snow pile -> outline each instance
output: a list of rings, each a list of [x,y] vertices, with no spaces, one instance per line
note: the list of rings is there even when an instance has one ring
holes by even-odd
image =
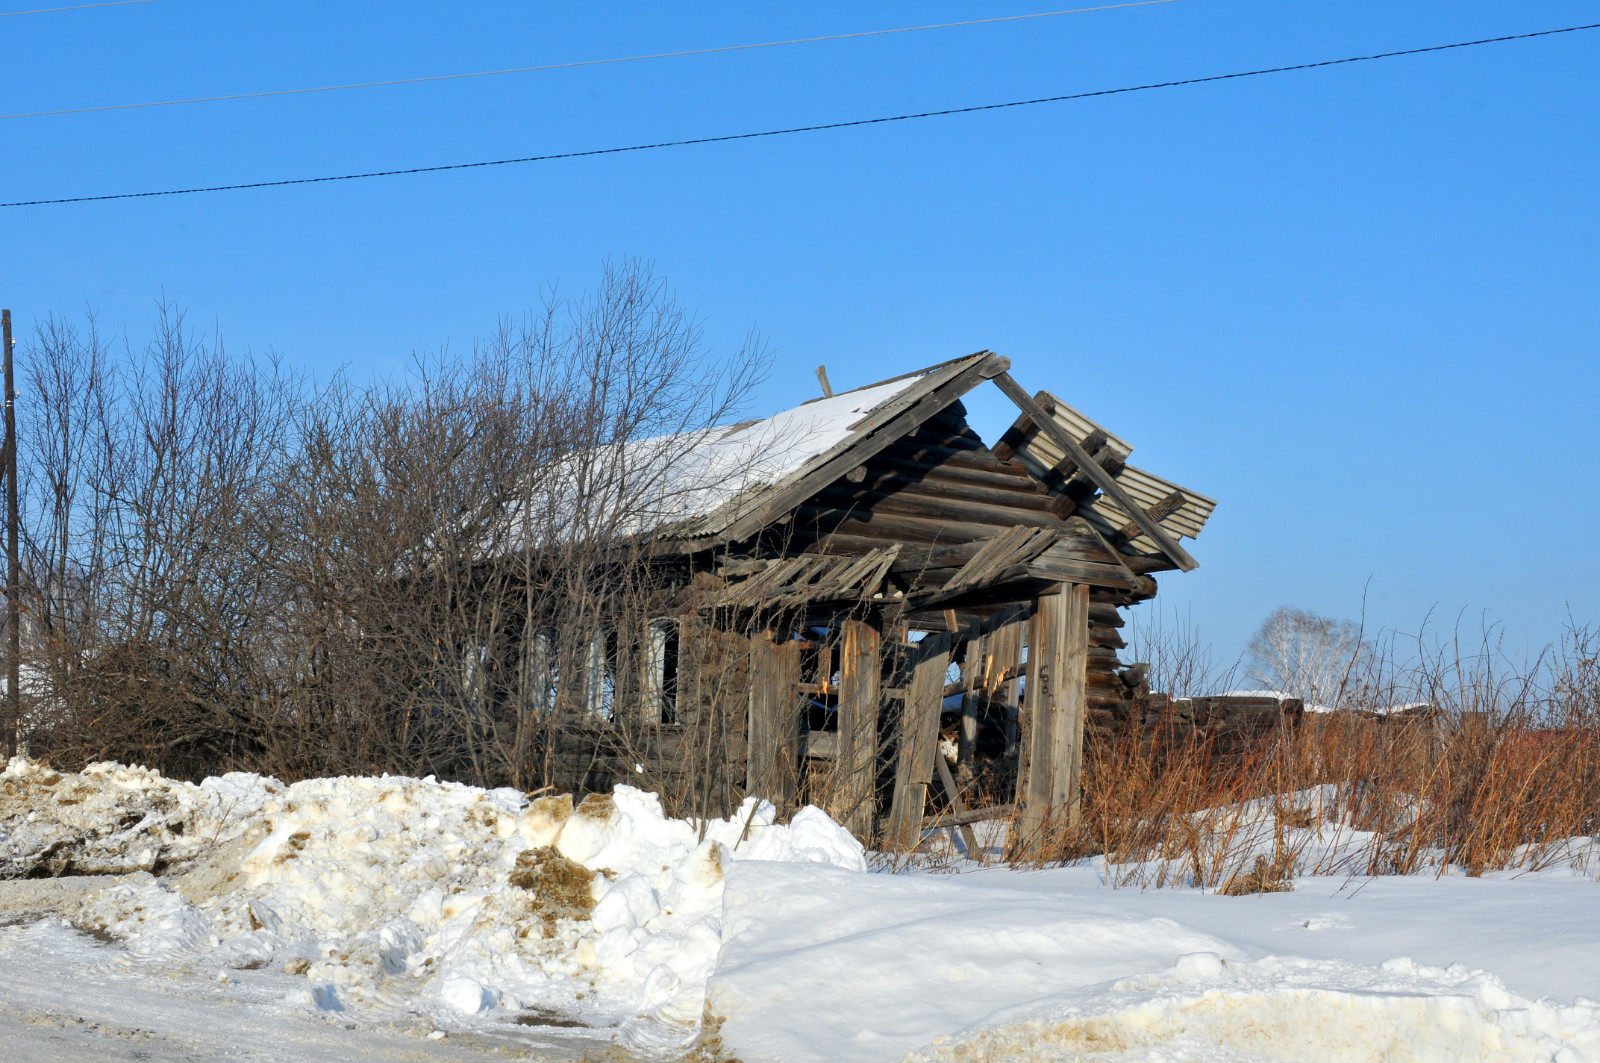
[[[735,860],[817,863],[862,871],[866,863],[860,844],[817,809],[805,809],[786,825],[776,825],[771,805],[750,801],[734,816],[700,825],[666,818],[656,796],[623,786],[608,796],[528,799],[518,792],[398,777],[315,779],[288,786],[253,776],[231,776],[194,786],[139,769],[99,764],[74,777],[16,759],[0,779],[0,793],[26,799],[0,807],[0,844],[9,877],[52,871],[50,851],[75,853],[73,869],[92,856],[100,870],[175,869],[163,880],[142,875],[86,896],[69,915],[76,925],[120,939],[133,953],[234,968],[272,968],[307,978],[294,1002],[327,1011],[356,1007],[409,1010],[457,1021],[479,1014],[620,1028],[622,1040],[636,1048],[679,1046],[696,1031],[703,1010],[704,988],[722,944],[723,867]]]
[[[265,806],[283,787],[275,781],[240,772],[209,779],[199,786],[168,779],[151,770],[108,762],[90,765],[80,774],[61,774],[44,765],[16,757],[0,776],[0,879],[46,876],[109,874],[179,869],[246,832]]]

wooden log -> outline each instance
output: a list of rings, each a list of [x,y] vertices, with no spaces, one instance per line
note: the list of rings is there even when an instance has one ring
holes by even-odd
[[[798,784],[799,718],[801,703],[797,688],[800,680],[801,656],[799,643],[780,635],[775,639],[773,632],[759,631],[751,637],[748,764],[746,789],[748,794],[771,800],[781,814],[788,812],[794,801]]]
[[[891,844],[908,847],[915,845],[925,806],[927,789],[934,773],[934,758],[938,753],[938,731],[944,683],[952,640],[948,633],[931,633],[917,645],[910,689],[906,697],[900,729],[895,783],[886,835]]]
[[[835,505],[840,498],[857,499],[868,505],[885,498],[914,497],[941,500],[967,501],[1007,507],[1021,507],[1032,511],[1049,512],[1052,502],[1050,497],[1013,484],[978,482],[931,475],[926,479],[888,478],[881,480],[868,479],[858,484],[845,481],[836,482],[814,496],[814,503]]]
[[[878,537],[892,541],[911,543],[945,543],[969,541],[987,538],[1002,528],[996,524],[912,516],[881,512],[853,513],[802,505],[797,512],[797,523],[811,526],[819,532]]]
[[[729,541],[738,541],[755,534],[793,510],[801,503],[854,468],[888,448],[955,401],[1007,360],[987,351],[937,369],[925,383],[932,383],[921,396],[905,406],[890,404],[874,412],[854,427],[852,446],[840,449],[831,457],[773,495],[764,506],[739,518],[724,532]]]
[[[842,494],[823,493],[807,505],[828,506],[853,513],[892,514],[994,525],[996,530],[1019,525],[1059,528],[1062,522],[1044,505],[1035,504],[1034,496],[1016,495],[1025,502],[1016,504],[999,494],[982,501],[906,491],[893,494],[846,500]]]
[[[866,620],[850,619],[841,624],[840,681],[838,708],[838,756],[833,791],[832,810],[836,819],[859,838],[870,840],[873,828],[878,741],[879,693],[881,669],[881,633],[876,625]]]

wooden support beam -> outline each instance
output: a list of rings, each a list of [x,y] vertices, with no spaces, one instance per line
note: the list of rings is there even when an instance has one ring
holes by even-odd
[[[875,623],[851,618],[841,623],[840,678],[838,709],[838,755],[831,808],[839,822],[859,838],[870,840],[874,824],[881,666],[881,634]]]
[[[1080,813],[1084,724],[1086,720],[1089,586],[1081,584],[1066,584],[1058,597],[1062,600],[1062,625],[1051,692],[1053,723],[1052,815],[1063,816],[1066,827],[1076,826]]]
[[[925,818],[921,827],[929,830],[969,823],[975,823],[1011,817],[1015,810],[1015,805],[1002,805],[979,809],[968,810],[961,813],[946,813]]]
[[[1007,373],[1002,372],[992,378],[1005,394],[1047,434],[1077,465],[1080,471],[1135,522],[1181,570],[1189,571],[1197,567],[1197,563],[1167,530],[1145,512],[1101,465],[1091,458],[1077,440],[1056,421]]]
[[[750,639],[749,741],[746,794],[771,800],[782,815],[792,809],[798,786],[799,733],[801,700],[798,690],[801,674],[801,648],[799,642],[769,631],[757,631]]]
[[[927,789],[934,773],[934,759],[938,754],[938,730],[943,697],[943,690],[952,642],[951,635],[942,633],[929,633],[915,648],[911,685],[906,697],[901,721],[895,783],[889,819],[885,833],[889,844],[910,847],[915,845],[925,806]]]
[[[1059,593],[1039,597],[1030,631],[1027,682],[1027,706],[1031,728],[1027,768],[1019,790],[1023,805],[1018,842],[1026,849],[1041,846],[1050,825],[1074,825],[1079,812],[1084,721],[1086,714],[1089,587],[1082,584],[1063,584]]]
[[[958,788],[947,761],[943,754],[936,752],[934,759],[937,772],[951,806],[951,813],[959,818],[965,811]],[[975,833],[967,823],[962,822],[957,824],[967,849],[968,859],[979,860],[979,849]]]

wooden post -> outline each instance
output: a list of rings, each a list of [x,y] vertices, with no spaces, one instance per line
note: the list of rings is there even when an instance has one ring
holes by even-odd
[[[983,634],[967,642],[963,667],[964,690],[958,749],[958,765],[964,777],[971,777],[978,729],[979,705],[989,694],[991,664],[990,639]]]
[[[1062,584],[1057,593],[1039,597],[1030,630],[1026,696],[1031,728],[1028,769],[1021,788],[1024,807],[1019,825],[1022,835],[1018,842],[1025,849],[1035,849],[1043,844],[1049,827],[1075,824],[1079,813],[1083,732],[1086,705],[1088,616],[1088,586],[1079,584]]]
[[[1058,654],[1053,692],[1053,763],[1051,804],[1052,814],[1067,827],[1076,826],[1080,817],[1083,739],[1086,716],[1089,586],[1082,584],[1064,584],[1060,595],[1062,626],[1057,645]]]
[[[6,586],[6,623],[8,634],[7,686],[3,724],[0,724],[0,744],[5,759],[18,753],[18,731],[20,715],[20,582],[18,551],[19,508],[17,466],[18,448],[15,415],[15,392],[13,370],[13,344],[10,310],[0,311],[0,346],[3,350],[4,404],[4,471],[6,486],[6,549],[7,563]]]
[[[1005,757],[1019,756],[1019,708],[1022,679],[1016,676],[1001,683],[999,677],[1019,664],[1028,618],[1024,610],[1018,610],[1011,618],[1001,623],[985,640],[991,662],[990,694],[1001,689],[1005,707]]]
[[[911,684],[907,691],[900,731],[895,786],[886,834],[890,844],[910,846],[915,844],[925,808],[926,793],[935,769],[934,757],[938,755],[938,729],[952,638],[948,632],[927,634],[916,648]]]
[[[870,841],[874,823],[880,699],[881,635],[877,625],[864,619],[843,621],[840,660],[840,685],[838,703],[838,752],[835,764],[834,811],[843,825],[859,838]]]
[[[1021,836],[1014,841],[1022,851],[1036,849],[1042,842],[1053,786],[1054,749],[1052,699],[1056,647],[1062,627],[1061,595],[1057,593],[1038,597],[1028,631],[1028,654],[1024,708],[1028,718],[1028,747],[1025,773],[1019,781],[1019,799],[1022,806],[1018,827]]]
[[[801,663],[800,644],[783,633],[759,630],[751,638],[748,767],[746,791],[748,795],[769,799],[782,815],[791,810],[798,788],[799,721]]]

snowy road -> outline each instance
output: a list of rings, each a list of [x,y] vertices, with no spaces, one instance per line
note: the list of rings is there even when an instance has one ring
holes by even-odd
[[[228,971],[226,983],[135,960],[54,921],[0,927],[0,1062],[15,1063],[236,1060],[251,1063],[341,1063],[349,1061],[456,1063],[515,1060],[568,1061],[613,1050],[608,1039],[581,1034],[543,1041],[512,1026],[505,1033],[457,1031],[430,1041],[428,1026],[386,1026],[284,1008],[282,1002],[293,977],[271,972]]]

